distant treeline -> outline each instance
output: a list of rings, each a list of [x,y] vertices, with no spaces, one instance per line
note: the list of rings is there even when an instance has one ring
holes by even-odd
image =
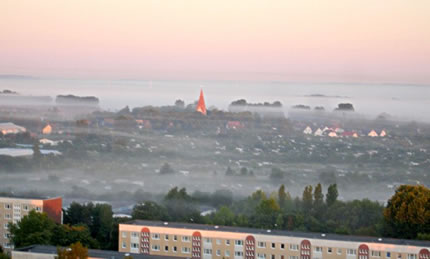
[[[249,103],[244,99],[240,99],[235,101],[234,101],[229,105],[234,106],[244,106],[261,107],[282,107],[282,103],[280,101],[276,101],[272,103],[267,102],[259,103]]]
[[[97,97],[91,96],[84,96],[84,97],[72,95],[58,95],[56,98],[56,103],[61,104],[82,104],[97,105],[99,104],[99,100]]]
[[[423,186],[401,185],[388,201],[386,207],[377,202],[371,201],[367,199],[344,202],[338,200],[338,192],[336,184],[331,184],[324,196],[321,183],[314,187],[310,185],[305,187],[302,197],[292,198],[283,185],[277,191],[269,195],[259,189],[246,198],[234,201],[230,191],[217,191],[213,194],[200,192],[189,195],[185,188],[180,189],[175,187],[166,194],[160,203],[152,201],[145,201],[134,206],[132,214],[133,219],[196,223],[269,229],[377,236],[430,240],[430,189]],[[9,226],[11,233],[12,241],[17,248],[34,244],[58,245],[65,246],[78,242],[89,248],[99,248],[113,250],[118,250],[118,224],[129,220],[125,218],[113,218],[112,206],[105,204],[81,204],[74,202],[64,212],[64,225],[57,225],[44,214],[32,212],[17,223]],[[203,205],[216,207],[216,212],[209,212],[203,215],[198,208]]]

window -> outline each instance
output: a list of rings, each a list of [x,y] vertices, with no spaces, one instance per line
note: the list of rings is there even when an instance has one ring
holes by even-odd
[[[139,248],[139,244],[137,243],[131,243],[131,248]]]
[[[10,217],[11,219],[10,214],[5,214],[5,219],[10,219]]]
[[[402,254],[399,253],[397,257],[399,259],[401,259],[402,258]]]
[[[36,210],[38,212],[42,211],[41,210],[41,207],[36,207],[35,211]]]
[[[4,236],[5,239],[9,239],[10,238],[10,234],[9,233],[5,233]]]
[[[173,246],[173,252],[177,253],[175,252],[177,252],[177,247],[175,246]]]
[[[230,244],[230,240],[225,240],[226,245],[229,246]]]
[[[389,258],[391,257],[391,252],[386,252],[386,257]]]
[[[188,236],[182,236],[182,241],[185,242],[190,242],[190,237]]]
[[[28,205],[23,205],[23,210],[28,211]]]
[[[264,242],[258,242],[257,245],[259,248],[265,248],[266,247],[266,243]]]
[[[11,248],[11,244],[9,243],[4,243],[4,248]]]
[[[327,253],[330,253],[331,255],[332,251],[332,248],[330,247],[328,248],[327,249]]]
[[[297,244],[290,244],[290,250],[294,251],[298,251],[298,249],[299,245]]]
[[[217,245],[221,245],[221,240],[220,239],[216,239],[216,243]]]
[[[188,247],[182,247],[182,253],[186,253],[189,254],[190,252],[190,248]]]
[[[160,238],[160,235],[157,233],[153,233],[152,235],[152,239],[157,240],[161,239]]]
[[[297,256],[289,256],[289,259],[299,259],[299,257]]]
[[[243,246],[243,240],[235,240],[235,245],[238,246]]]
[[[167,246],[165,246],[164,249],[165,252],[168,252],[169,251],[169,247]]]
[[[177,235],[174,235],[173,237],[173,241],[177,241]]]
[[[342,249],[340,248],[337,249],[337,254],[340,255],[342,254]]]
[[[213,241],[209,238],[205,238],[204,242],[205,240],[205,243],[210,243]]]
[[[406,258],[411,259],[417,259],[417,255],[415,254],[408,254],[408,257]]]
[[[225,256],[228,257],[230,256],[230,251],[228,250],[225,251]]]
[[[272,254],[271,257],[271,259],[275,259],[275,255]]]
[[[285,244],[281,243],[283,244],[280,244],[280,247],[283,251],[285,248]]]
[[[127,247],[126,242],[123,241],[122,244],[122,248],[125,249]]]
[[[263,254],[258,253],[257,255],[257,259],[266,259],[266,254],[263,253]]]
[[[167,242],[169,239],[169,235],[167,233],[164,237],[164,238]]]
[[[204,249],[203,252],[205,255],[211,255],[212,253],[212,249]]]
[[[9,204],[5,204],[4,207],[6,209],[10,209],[11,207],[11,205]]]
[[[317,246],[314,248],[314,252],[317,253],[322,253],[322,247]]]
[[[371,253],[372,257],[381,257],[381,251],[376,251],[372,250]]]
[[[132,232],[131,235],[131,237],[137,238],[138,236],[138,232]]]
[[[276,244],[274,243],[272,243],[271,246],[272,249],[275,249],[276,248]]]
[[[152,245],[152,251],[160,251],[160,246],[156,244]]]
[[[4,229],[8,229],[8,224],[10,223],[4,223]]]
[[[221,250],[216,250],[216,254],[217,256],[221,256]]]
[[[347,249],[347,255],[356,255],[356,249]]]
[[[243,257],[243,252],[241,251],[235,251],[235,257]]]

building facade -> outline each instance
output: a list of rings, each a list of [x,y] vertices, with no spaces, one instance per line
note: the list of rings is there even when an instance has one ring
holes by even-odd
[[[62,198],[60,197],[49,199],[30,199],[18,198],[0,197],[0,243],[2,247],[8,249],[12,248],[10,241],[10,234],[8,229],[8,225],[12,223],[17,223],[23,217],[27,215],[30,211],[34,210],[38,212],[46,212],[48,216],[52,219],[57,223],[62,224]]]
[[[313,259],[430,259],[430,242],[393,239],[387,239],[329,234],[304,233],[296,232],[254,229],[193,224],[159,222],[135,220],[128,223],[119,225],[119,251],[128,253],[167,256],[199,259]]]

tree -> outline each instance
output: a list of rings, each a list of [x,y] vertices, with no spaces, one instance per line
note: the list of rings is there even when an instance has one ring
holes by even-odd
[[[100,248],[99,243],[91,235],[90,231],[86,225],[81,225],[71,226],[66,224],[64,225],[58,225],[54,228],[53,233],[51,244],[58,246],[68,246],[75,243],[79,242],[89,247],[94,248]]]
[[[383,212],[385,221],[387,228],[386,232],[390,235],[401,238],[416,238],[419,233],[424,234],[430,233],[430,189],[427,188],[421,185],[401,185],[396,191],[394,195],[389,199],[386,207]]]
[[[337,201],[338,195],[337,184],[332,184],[330,185],[329,185],[326,197],[326,202],[327,206],[331,206]]]
[[[155,202],[149,201],[145,201],[145,202],[135,205],[133,209],[132,214],[133,219],[152,220],[158,220],[167,221],[168,219],[167,210],[163,207],[159,205]]]
[[[280,207],[279,206],[274,198],[267,198],[269,199],[264,199],[260,201],[255,210],[255,213],[252,218],[252,225],[258,228],[267,228],[272,229],[275,225],[277,217],[280,211]]]
[[[313,188],[310,184],[309,186],[306,186],[303,192],[302,199],[302,203],[303,209],[305,213],[310,213],[312,209],[313,203]]]
[[[32,245],[34,244],[47,245],[51,244],[53,233],[56,223],[48,217],[46,213],[38,213],[33,210],[29,212],[29,214],[25,216],[16,224],[9,224],[9,228],[11,235],[11,240],[16,248]]]
[[[182,100],[179,99],[175,101],[175,106],[179,108],[184,109],[185,105],[185,102]]]
[[[233,176],[235,173],[229,166],[228,167],[225,174],[227,176]]]
[[[10,259],[10,258],[3,250],[3,248],[0,244],[0,259]]]
[[[279,189],[278,192],[278,198],[279,204],[281,209],[285,209],[287,207],[287,203],[291,203],[291,197],[289,193],[285,191],[285,186],[282,184]]]
[[[214,225],[215,224],[218,225],[231,226],[235,224],[235,215],[228,207],[224,206],[222,206],[213,216],[212,220]]]
[[[67,210],[65,211],[64,216],[64,223],[67,224],[73,225],[80,224],[84,224],[91,228],[92,225],[92,212],[94,207],[93,203],[89,203],[85,205],[80,204],[76,202],[72,202]]]
[[[57,248],[57,256],[54,258],[59,259],[65,259],[69,258],[80,259],[87,259],[88,257],[88,249],[85,247],[79,242],[76,243],[69,246],[71,247],[67,248]]]
[[[320,183],[318,183],[314,191],[314,202],[313,206],[316,219],[317,218],[321,218],[324,208],[324,196],[322,192],[322,187]]]
[[[273,167],[271,171],[270,177],[272,181],[273,180],[275,181],[282,180],[284,178],[285,172],[280,169],[276,167]]]
[[[160,174],[173,174],[175,172],[171,166],[167,163],[164,163],[160,169]]]
[[[107,204],[97,204],[94,208],[92,215],[93,220],[91,230],[92,236],[96,238],[99,242],[101,244],[101,248],[104,249],[109,248],[110,242],[113,224],[113,214],[111,205]]]

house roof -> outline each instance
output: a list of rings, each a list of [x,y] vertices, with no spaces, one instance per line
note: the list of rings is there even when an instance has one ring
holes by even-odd
[[[127,253],[119,252],[116,251],[104,250],[88,249],[88,256],[94,258],[118,259],[123,259]],[[53,246],[39,245],[31,245],[33,246],[24,247],[19,249],[15,249],[15,251],[34,253],[47,254],[57,254],[57,247]],[[134,254],[129,254],[135,259],[172,259],[177,257],[162,256],[150,255],[140,254],[136,254],[132,253]]]
[[[430,241],[411,240],[403,239],[385,238],[361,236],[343,235],[324,233],[304,232],[300,232],[280,230],[270,230],[269,233],[267,229],[245,228],[241,227],[221,226],[187,223],[168,222],[167,225],[163,222],[159,221],[139,220],[133,220],[123,224],[148,226],[176,228],[190,229],[214,231],[228,232],[245,233],[265,235],[284,236],[311,239],[315,239],[339,241],[354,242],[388,244],[430,247]]]

